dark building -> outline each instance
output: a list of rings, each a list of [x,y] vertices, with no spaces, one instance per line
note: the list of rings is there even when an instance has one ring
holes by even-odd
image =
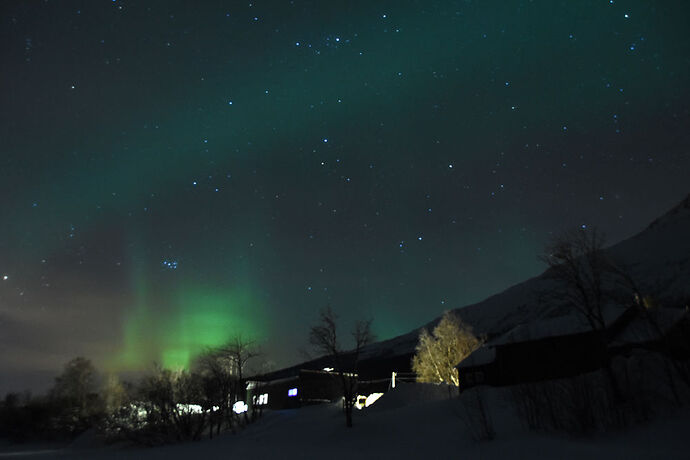
[[[266,374],[252,377],[249,381],[247,401],[251,404],[256,404],[272,409],[295,408],[317,403],[339,401],[342,397],[342,382],[335,370],[333,357],[326,356],[294,366]],[[369,357],[363,352],[362,358],[355,364],[353,354],[342,354],[341,360],[349,378],[357,379],[357,394],[365,396],[375,393],[383,393],[389,389],[392,384],[392,376],[395,371],[400,381],[413,380],[411,373],[411,364],[412,355],[408,353],[402,354],[391,353],[377,354]]]
[[[576,314],[537,321],[529,324],[522,324],[486,343],[458,365],[461,389],[481,384],[500,386],[574,376],[600,369],[609,357],[625,355],[639,348],[660,352],[677,359],[688,359],[690,355],[690,326],[687,309],[667,308],[643,309],[634,305],[628,308],[609,309],[605,331],[593,331]]]
[[[298,408],[307,405],[335,401],[342,397],[341,383],[338,375],[324,370],[297,369],[293,375],[280,378],[274,378],[270,375],[256,378],[250,381],[248,385],[248,399],[254,405],[260,405],[272,409]]]

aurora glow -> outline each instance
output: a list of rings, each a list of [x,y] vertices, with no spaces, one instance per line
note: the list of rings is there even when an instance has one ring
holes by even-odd
[[[188,368],[194,357],[208,348],[221,346],[233,337],[239,335],[248,340],[260,340],[266,337],[266,316],[263,308],[246,284],[233,288],[220,288],[216,286],[187,286],[179,288],[156,298],[148,290],[149,283],[140,274],[134,281],[137,285],[135,304],[124,316],[123,335],[120,353],[115,354],[109,368],[120,370],[145,369],[156,363],[168,368]],[[153,306],[165,302],[165,314],[161,315]]]
[[[3,71],[0,98],[0,374],[0,390],[44,387],[65,361],[83,354],[109,370],[142,370],[156,361],[170,367],[187,366],[195,354],[239,331],[263,343],[270,366],[283,366],[303,359],[308,326],[328,303],[346,322],[371,317],[378,337],[384,339],[414,329],[447,309],[477,301],[537,273],[543,268],[536,257],[553,233],[565,228],[598,225],[612,242],[632,234],[687,194],[690,140],[688,2],[676,0],[666,2],[581,0],[576,2],[530,1],[333,1],[187,2],[63,1],[25,2],[8,0],[0,17]]]

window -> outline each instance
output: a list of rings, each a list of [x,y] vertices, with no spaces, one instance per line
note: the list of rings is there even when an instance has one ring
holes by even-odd
[[[257,405],[264,405],[268,404],[268,393],[265,393],[258,396]]]
[[[292,388],[288,390],[288,396],[291,397],[297,396],[297,392],[298,392],[297,388]]]

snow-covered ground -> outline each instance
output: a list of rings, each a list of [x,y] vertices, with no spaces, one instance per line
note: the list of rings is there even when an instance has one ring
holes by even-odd
[[[690,439],[687,435],[690,424],[690,412],[686,411],[620,432],[584,438],[575,438],[557,434],[538,434],[527,432],[514,414],[506,389],[491,389],[487,395],[497,435],[493,441],[477,442],[472,439],[467,428],[467,414],[461,400],[448,398],[448,393],[444,388],[408,383],[388,393],[368,409],[356,413],[352,430],[345,428],[343,415],[338,404],[314,406],[300,409],[269,412],[261,419],[238,434],[226,434],[212,440],[153,448],[116,447],[89,447],[89,441],[79,440],[71,447],[43,452],[24,451],[21,455],[0,453],[0,458],[60,458],[67,459],[100,458],[203,459],[214,458],[279,459],[411,459],[434,458],[493,459],[518,458],[580,459],[584,458],[629,459],[688,459],[690,450]]]

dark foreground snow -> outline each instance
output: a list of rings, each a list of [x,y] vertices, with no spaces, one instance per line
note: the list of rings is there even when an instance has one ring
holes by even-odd
[[[497,438],[489,442],[473,442],[467,428],[467,413],[461,401],[448,399],[448,393],[443,388],[409,384],[388,393],[372,406],[356,414],[354,429],[346,429],[339,405],[321,405],[301,409],[269,412],[260,420],[237,435],[228,434],[213,440],[154,448],[112,447],[88,447],[91,443],[78,440],[72,447],[41,452],[31,451],[29,446],[20,454],[0,453],[0,458],[114,459],[118,458],[185,459],[234,458],[253,459],[412,459],[451,458],[474,459],[538,458],[561,459],[690,459],[690,412],[686,411],[620,432],[579,439],[557,434],[537,434],[527,432],[515,417],[507,390],[493,389],[487,391]]]

